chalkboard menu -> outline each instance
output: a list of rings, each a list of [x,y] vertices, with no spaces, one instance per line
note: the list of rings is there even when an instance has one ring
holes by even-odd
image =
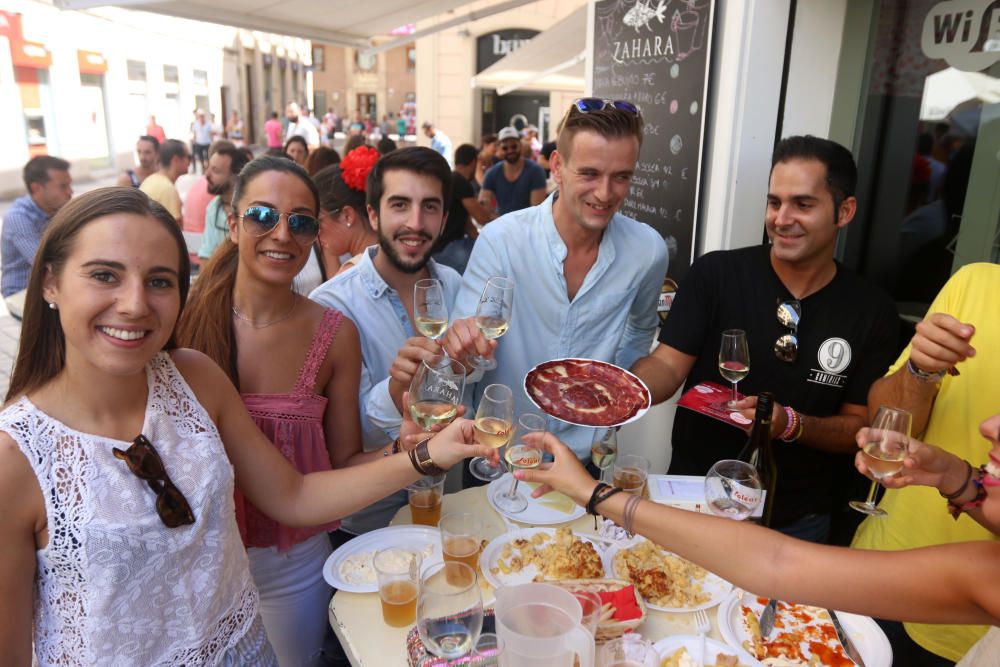
[[[670,252],[669,277],[677,281],[685,274],[693,258],[701,162],[711,34],[714,0],[599,0],[595,6],[593,69],[593,96],[628,100],[640,106],[645,122],[645,136],[629,195],[621,209],[624,214],[651,225],[664,236]]]

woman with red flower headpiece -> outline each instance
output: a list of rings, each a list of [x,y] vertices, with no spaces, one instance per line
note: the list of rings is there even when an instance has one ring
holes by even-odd
[[[353,266],[359,259],[364,249],[378,242],[377,236],[369,221],[366,205],[366,189],[368,174],[379,158],[377,150],[369,146],[361,146],[348,153],[338,165],[325,168],[312,176],[320,195],[320,218],[321,226],[319,240],[323,253],[325,277],[330,277]]]

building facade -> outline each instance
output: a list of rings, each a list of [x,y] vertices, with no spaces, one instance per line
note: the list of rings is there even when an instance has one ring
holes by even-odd
[[[283,111],[286,101],[309,99],[307,68],[311,58],[309,41],[116,8],[99,8],[83,11],[63,11],[47,3],[25,0],[8,0],[0,14],[0,118],[5,138],[4,151],[0,152],[0,197],[22,193],[21,168],[32,155],[53,154],[71,161],[74,178],[84,180],[95,174],[132,165],[135,139],[145,132],[151,114],[169,137],[188,141],[195,108],[214,114],[218,123],[224,123],[233,109],[243,116],[250,139],[260,142],[266,117],[271,110]]]

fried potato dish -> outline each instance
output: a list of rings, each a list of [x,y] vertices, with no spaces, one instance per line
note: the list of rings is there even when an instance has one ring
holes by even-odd
[[[710,596],[702,590],[702,584],[708,572],[704,569],[677,556],[667,553],[651,542],[645,540],[630,548],[621,550],[614,556],[614,567],[616,575],[630,581],[636,586],[646,601],[656,606],[677,608],[694,607],[708,601]]]
[[[594,578],[604,577],[603,562],[592,544],[576,537],[569,528],[559,527],[554,536],[544,533],[537,533],[529,539],[519,538],[505,544],[501,550],[494,573],[512,574],[520,572],[530,566],[535,566],[537,573],[534,577],[534,581]]]

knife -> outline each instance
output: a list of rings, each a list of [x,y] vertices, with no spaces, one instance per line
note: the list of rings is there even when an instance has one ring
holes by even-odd
[[[849,658],[855,662],[860,667],[866,667],[864,662],[859,652],[848,636],[835,612],[831,609],[827,609],[831,619],[838,638],[843,646]]]
[[[776,613],[777,599],[771,598],[759,617],[759,627],[762,639],[767,639],[773,629]]]

